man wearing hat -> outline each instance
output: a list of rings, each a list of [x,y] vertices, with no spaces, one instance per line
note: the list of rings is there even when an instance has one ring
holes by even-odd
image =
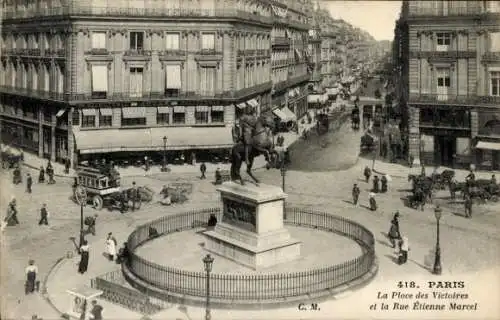
[[[356,207],[358,205],[358,201],[360,193],[360,190],[356,183],[355,185],[354,183],[352,190],[353,203]]]

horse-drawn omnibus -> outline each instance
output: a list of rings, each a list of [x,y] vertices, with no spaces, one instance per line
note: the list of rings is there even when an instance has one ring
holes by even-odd
[[[88,167],[78,167],[77,172],[78,185],[82,186],[86,191],[89,199],[95,209],[99,210],[103,208],[104,200],[110,199],[115,195],[121,192],[120,185],[120,176],[118,172],[112,169],[107,172],[105,170]]]

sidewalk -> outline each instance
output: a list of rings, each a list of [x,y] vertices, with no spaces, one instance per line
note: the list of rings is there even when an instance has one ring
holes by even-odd
[[[126,168],[117,168],[122,177],[150,176],[163,175],[167,175],[170,173],[161,172],[161,166],[152,166],[149,171],[146,172],[143,168],[130,166]],[[300,133],[290,132],[279,133],[285,138],[283,148],[287,148],[301,137],[301,133],[305,130],[309,130],[315,126],[315,122],[302,124],[301,125],[301,120],[307,118],[305,116],[298,120],[299,132]],[[28,152],[24,152],[24,160],[23,165],[30,168],[37,170],[42,166],[45,168],[48,164],[49,160],[37,156]],[[171,173],[175,174],[182,173],[194,173],[198,174],[200,171],[198,162],[197,165],[183,164],[185,165],[168,165],[171,170]],[[54,169],[55,177],[64,178],[71,178],[76,176],[76,171],[70,167],[69,174],[64,174],[64,165],[56,162],[51,162]],[[206,163],[207,168],[207,172],[215,172],[217,168],[224,170],[230,170],[230,163],[225,164],[223,163],[218,164]],[[254,168],[264,168],[266,164],[264,157],[259,157],[255,159]],[[313,111],[307,111],[311,113]]]

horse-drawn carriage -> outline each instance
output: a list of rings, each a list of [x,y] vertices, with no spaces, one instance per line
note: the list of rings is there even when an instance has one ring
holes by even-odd
[[[85,189],[88,200],[96,210],[101,210],[104,206],[110,210],[115,208],[119,208],[121,212],[126,211],[130,208],[139,209],[142,202],[148,202],[152,200],[154,192],[150,189],[146,187],[129,188],[122,191],[120,184],[120,175],[114,168],[104,168],[78,167],[77,174],[78,185]]]
[[[11,147],[7,145],[3,144],[0,145],[1,153],[2,169],[9,169],[14,168],[19,165],[19,163],[23,161],[23,153],[19,149]]]
[[[361,152],[363,153],[368,152],[372,152],[376,149],[376,145],[377,141],[376,138],[368,133],[365,133],[361,138],[361,146],[360,144]]]

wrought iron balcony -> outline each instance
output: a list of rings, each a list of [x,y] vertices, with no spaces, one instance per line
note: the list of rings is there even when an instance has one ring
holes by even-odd
[[[451,50],[449,51],[410,51],[410,58],[427,59],[438,61],[443,60],[452,60],[461,59],[476,58],[476,51],[463,51]]]
[[[272,45],[275,46],[288,46],[292,43],[291,42],[290,38],[286,37],[273,37],[272,40]]]
[[[500,52],[488,52],[484,54],[483,53],[482,60],[484,62],[500,62]]]
[[[124,52],[124,56],[151,56],[151,51],[142,49],[129,49],[131,50],[127,50]]]
[[[500,97],[496,96],[483,96],[470,94],[468,95],[456,95],[450,94],[446,95],[438,94],[426,94],[410,93],[409,100],[410,103],[422,104],[429,103],[439,104],[454,105],[480,105],[484,104],[489,105],[496,105],[500,104]]]
[[[465,7],[460,7],[448,8],[448,10],[444,11],[442,9],[418,7],[418,10],[414,11],[410,11],[408,15],[409,18],[432,18],[446,16],[463,16],[478,15],[482,13],[479,5],[472,7],[469,6]]]
[[[222,55],[222,52],[215,49],[201,49],[195,54],[200,55],[207,56]]]
[[[107,48],[93,48],[90,50],[85,52],[85,54],[96,55],[108,55],[110,53]]]
[[[159,58],[161,60],[172,58],[179,58],[184,59],[186,56],[186,51],[184,50],[179,50],[181,49],[175,50],[171,49],[169,50],[165,50],[158,52]]]
[[[73,102],[96,101],[127,101],[172,100],[198,100],[209,99],[228,100],[237,99],[244,96],[272,89],[272,82],[269,81],[262,84],[236,91],[217,92],[187,91],[181,91],[175,96],[165,92],[144,92],[140,93],[127,91],[121,92],[106,92],[97,94],[92,92],[74,93],[60,93],[37,90],[18,88],[6,86],[0,86],[0,93],[1,93],[47,100]]]
[[[304,75],[289,78],[285,81],[279,82],[274,85],[274,90],[277,91],[282,91],[290,87],[292,87],[298,84],[309,81],[310,77],[309,73]]]
[[[69,17],[74,16],[84,17],[86,16],[95,18],[98,17],[147,17],[177,20],[185,18],[189,19],[198,18],[205,20],[210,19],[216,20],[221,19],[236,19],[250,21],[270,25],[273,23],[273,17],[260,15],[253,12],[229,8],[205,9],[173,8],[160,8],[156,7],[148,8],[104,7],[89,6],[75,1],[68,6],[52,6],[48,8],[37,8],[33,10],[21,10],[8,8],[4,9],[2,14],[3,20],[39,18],[51,18],[61,16]]]

